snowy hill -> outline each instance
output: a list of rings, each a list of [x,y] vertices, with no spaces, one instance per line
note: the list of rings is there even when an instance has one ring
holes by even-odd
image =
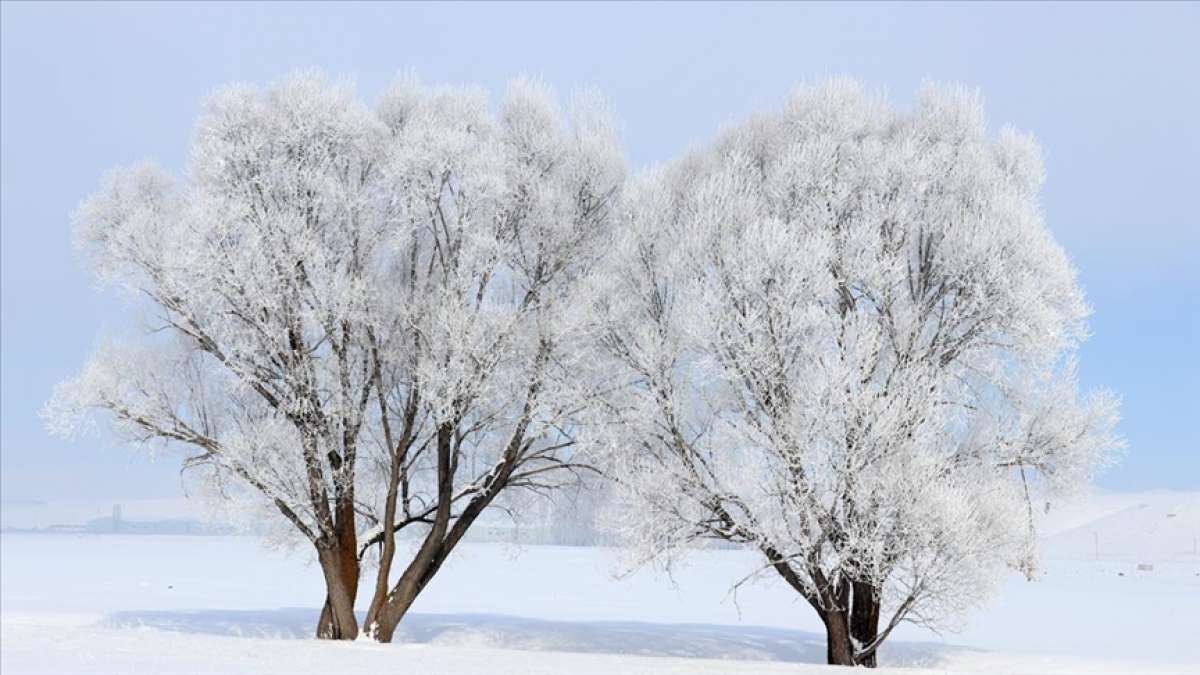
[[[1178,492],[1157,491],[1136,493],[1101,493],[1095,494],[1048,515],[1042,524],[1041,552],[1044,559],[1077,559],[1123,561],[1146,563],[1175,561],[1200,560],[1200,492]]]

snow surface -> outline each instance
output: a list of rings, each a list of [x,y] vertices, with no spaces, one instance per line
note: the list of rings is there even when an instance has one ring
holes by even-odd
[[[68,535],[7,533],[0,536],[0,670],[4,673],[201,673],[366,672],[483,673],[827,673],[819,621],[795,595],[769,575],[731,597],[728,586],[758,566],[752,553],[728,550],[699,552],[671,576],[650,569],[620,580],[612,579],[617,554],[607,549],[465,543],[418,601],[392,645],[329,643],[310,639],[321,598],[319,572],[303,555],[266,551],[251,537]],[[1200,528],[1200,494],[1148,493],[1134,496],[1104,496],[1047,519],[1044,575],[1033,583],[1013,575],[994,602],[973,615],[963,632],[940,636],[906,625],[882,649],[883,672],[1101,673],[1200,672],[1200,560],[1189,547]],[[1137,571],[1137,564],[1154,564],[1153,571]]]

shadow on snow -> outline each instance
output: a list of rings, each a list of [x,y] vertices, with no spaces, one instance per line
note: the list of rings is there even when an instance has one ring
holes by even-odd
[[[759,626],[696,624],[665,624],[628,621],[554,621],[493,614],[412,614],[405,617],[395,635],[395,643],[420,643],[447,646],[489,647],[519,650],[550,651],[816,663],[825,662],[825,639],[823,634]],[[114,627],[150,628],[178,632],[283,639],[311,638],[318,610],[305,608],[286,608],[275,610],[199,610],[119,612],[109,615],[104,623]],[[881,649],[881,660],[889,665],[934,666],[948,653],[966,649],[937,643],[889,641]]]

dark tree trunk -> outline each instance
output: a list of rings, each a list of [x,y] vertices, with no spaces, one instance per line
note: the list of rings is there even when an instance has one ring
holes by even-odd
[[[807,600],[822,620],[826,631],[827,663],[833,665],[860,666],[853,632],[852,601],[856,588],[849,582],[840,580],[830,585],[818,569],[811,572],[817,585],[825,589],[821,597],[811,593],[797,572],[788,562],[782,561],[778,552],[769,546],[762,550],[772,565],[787,583]],[[878,619],[878,604],[874,607],[876,627]],[[875,665],[873,656],[869,665]],[[726,521],[733,522],[726,514]],[[867,665],[864,658],[861,665]]]
[[[368,628],[379,642],[390,642],[400,621],[418,596],[434,576],[477,518],[507,483],[515,467],[513,460],[518,443],[524,438],[524,425],[520,425],[506,449],[508,460],[501,463],[485,486],[468,504],[450,526],[450,509],[452,497],[451,473],[449,464],[451,433],[449,427],[439,437],[439,475],[443,476],[439,490],[439,503],[432,527],[424,543],[378,610],[377,617]]]
[[[348,567],[338,551],[333,549],[324,549],[318,555],[326,584],[327,594],[317,627],[316,637],[326,639],[354,640],[358,633],[357,620],[354,613],[354,606],[356,598],[358,569],[356,564]]]
[[[390,642],[401,619],[444,559],[446,543],[445,538],[450,528],[453,482],[453,470],[452,459],[453,425],[443,424],[438,430],[437,442],[438,488],[437,496],[438,502],[433,522],[421,546],[391,591],[380,601],[378,588],[372,602],[372,615],[369,619],[368,629],[370,636],[381,642]]]
[[[852,606],[850,618],[850,633],[857,645],[861,648],[870,644],[877,638],[879,630],[880,606],[880,591],[870,583],[855,581],[852,585]],[[872,651],[858,657],[858,666],[877,667],[877,650]]]
[[[387,595],[385,600],[380,604],[370,627],[373,637],[380,642],[390,643],[400,622],[434,573],[426,566],[418,569],[410,566],[411,576],[405,575]]]
[[[532,415],[533,403],[540,386],[536,378],[529,386],[522,415],[506,445],[501,460],[484,479],[480,489],[451,523],[457,447],[455,443],[455,433],[458,421],[443,423],[437,431],[437,457],[438,473],[437,506],[431,527],[418,551],[384,601],[372,600],[373,616],[369,620],[367,629],[371,637],[381,642],[390,642],[400,621],[478,517],[507,485],[521,461],[521,454],[527,447],[526,430]],[[542,364],[547,352],[545,342],[539,347],[538,362]],[[377,584],[377,596],[381,587]]]
[[[413,441],[414,428],[419,400],[414,387],[410,387],[399,441],[393,435],[386,401],[383,395],[377,397],[380,408],[380,421],[385,441],[390,453],[388,488],[380,524],[382,531],[382,544],[374,589],[364,623],[364,630],[371,638],[378,639],[379,616],[387,599],[389,582],[396,551],[395,537],[396,533],[396,517],[402,482],[407,486],[407,455]],[[371,332],[372,356],[375,366],[374,377],[376,391],[384,392],[381,373],[382,368],[374,336]]]
[[[831,665],[839,665],[852,666],[856,665],[854,654],[855,650],[851,637],[848,612],[842,611],[827,611],[822,617],[826,629],[827,645],[827,663]]]
[[[326,584],[327,595],[318,623],[316,637],[326,639],[354,640],[358,634],[358,625],[354,610],[357,594],[360,568],[357,553],[357,541],[354,529],[354,516],[351,505],[349,514],[340,506],[333,542],[329,546],[318,549],[318,558]]]
[[[399,623],[420,594],[435,575],[478,516],[487,506],[498,491],[498,485],[492,485],[469,504],[450,527],[428,550],[423,546],[379,607],[376,617],[369,627],[375,640],[386,643],[390,642]],[[507,480],[507,474],[502,472],[496,481]],[[437,524],[429,536],[437,534]]]
[[[825,596],[825,606],[835,608],[823,610],[822,619],[826,627],[827,641],[827,663],[831,665],[841,665],[852,666],[856,665],[856,648],[851,636],[850,617],[851,586],[847,581],[839,580]]]

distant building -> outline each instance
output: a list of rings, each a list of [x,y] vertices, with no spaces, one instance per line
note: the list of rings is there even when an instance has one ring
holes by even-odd
[[[229,534],[234,532],[232,527],[211,524],[189,519],[170,519],[137,521],[133,520],[123,520],[120,516],[119,508],[114,508],[113,517],[92,518],[83,525],[82,530],[94,534],[120,533],[125,534],[180,534],[191,535],[214,534]]]
[[[156,504],[134,501],[131,513],[142,515],[142,519],[126,519],[124,506],[128,503],[96,502],[66,502],[56,503],[33,501],[4,500],[0,505],[0,530],[7,532],[38,532],[58,534],[70,533],[87,534],[159,534],[216,535],[239,534],[239,530],[231,525],[209,522],[194,516],[188,510],[169,504],[164,509],[152,508]]]

